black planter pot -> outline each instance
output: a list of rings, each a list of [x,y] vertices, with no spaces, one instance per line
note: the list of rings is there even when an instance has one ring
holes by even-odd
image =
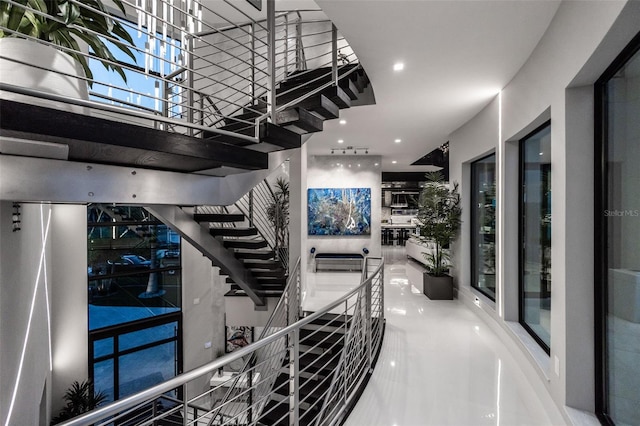
[[[436,277],[424,272],[423,279],[423,293],[429,298],[433,300],[453,300],[453,277],[447,275]]]

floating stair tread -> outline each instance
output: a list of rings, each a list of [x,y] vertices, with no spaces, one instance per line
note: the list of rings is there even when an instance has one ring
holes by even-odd
[[[228,248],[237,248],[254,249],[263,248],[268,246],[267,242],[263,240],[247,239],[230,239],[223,242],[224,246]]]
[[[246,268],[254,270],[267,270],[282,269],[282,265],[280,261],[270,259],[266,260],[254,259],[243,259],[243,263]]]
[[[336,347],[334,345],[344,340],[344,335],[341,333],[333,333],[325,331],[319,330],[309,330],[304,328],[300,330],[300,344],[310,346],[316,346],[322,348],[328,349]]]
[[[280,126],[266,122],[262,122],[259,127],[259,139],[261,143],[263,142],[278,146],[287,149],[293,149],[298,148],[302,145],[301,136],[297,133]],[[208,141],[228,143],[240,146],[244,146],[253,143],[237,137],[218,134],[211,132],[204,132],[204,139]],[[250,126],[245,123],[234,123],[221,127],[221,130],[228,130],[242,135],[251,136],[255,136],[255,130],[253,126]]]
[[[275,253],[271,250],[249,250],[235,249],[234,252],[234,256],[239,259],[244,260],[248,259],[257,260],[269,260],[275,258]]]
[[[194,219],[196,222],[203,223],[207,222],[212,223],[242,222],[245,220],[245,216],[242,214],[230,214],[221,213],[217,214],[194,214]]]
[[[288,416],[289,412],[289,406],[288,401],[281,402],[279,403],[275,401],[268,401],[263,410],[263,414],[259,419],[258,423],[266,426],[288,426],[289,424]]]
[[[224,236],[232,237],[249,236],[253,236],[258,235],[258,230],[254,227],[213,227],[208,229],[212,236]]]

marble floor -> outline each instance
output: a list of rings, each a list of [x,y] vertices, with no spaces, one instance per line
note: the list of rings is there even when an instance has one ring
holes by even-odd
[[[458,301],[431,301],[410,284],[406,271],[406,256],[403,247],[384,247],[385,267],[385,312],[387,323],[386,333],[378,363],[366,389],[345,423],[346,426],[499,425],[552,425],[554,407],[545,407],[498,336],[473,312]],[[337,272],[320,272],[307,274],[305,309],[314,310],[324,306],[358,284],[359,273]]]

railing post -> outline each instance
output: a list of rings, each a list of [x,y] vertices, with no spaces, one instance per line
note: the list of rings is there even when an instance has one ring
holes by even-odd
[[[372,287],[373,281],[370,281],[369,285],[366,286],[365,291],[365,315],[367,350],[367,354],[369,371],[372,372]]]
[[[252,190],[249,193],[249,224],[252,228],[254,224],[254,189],[250,189]]]
[[[276,109],[276,82],[275,76],[276,53],[275,36],[276,32],[275,23],[275,0],[267,0],[267,19],[268,43],[267,68],[268,72],[267,87],[267,109],[271,123],[277,124]]]
[[[202,127],[204,124],[205,115],[204,110],[204,96],[200,95],[199,100],[199,110],[200,118],[199,123]]]
[[[188,53],[187,70],[187,120],[188,124],[194,124],[194,106],[195,102],[194,97],[194,87],[193,56],[194,38],[191,36],[186,38],[187,44],[186,48]],[[194,130],[191,126],[188,129],[188,135],[193,137]]]
[[[295,13],[297,13],[298,17],[296,25],[296,71],[301,71],[306,70],[306,59],[304,53],[304,47],[302,41],[302,18],[299,11]]]
[[[286,79],[288,75],[289,52],[289,40],[288,15],[285,15],[284,19],[285,21],[285,39],[284,60],[284,78]]]
[[[187,383],[184,383],[182,387],[183,395],[183,426],[188,426],[189,421],[188,420],[188,401],[189,399],[187,391]]]
[[[299,422],[299,343],[300,335],[299,328],[297,328],[291,332],[293,341],[290,350],[290,370],[289,375],[290,379],[289,388],[289,402],[290,406],[289,419],[289,426],[298,426]]]
[[[250,86],[251,94],[251,104],[256,103],[256,72],[255,57],[256,51],[255,53],[256,45],[255,41],[256,39],[256,27],[255,22],[252,22],[250,27],[251,35],[251,61],[250,59],[251,67],[251,88]]]
[[[346,355],[348,348],[348,336],[349,332],[348,327],[348,300],[345,300],[344,328],[344,337],[343,350],[345,354],[344,358],[344,362],[342,363],[343,377],[342,382],[343,386],[342,387],[345,404],[347,399],[347,375],[348,359]],[[354,310],[354,314],[352,317],[352,321],[351,325],[353,328],[356,316]],[[336,374],[340,374],[339,370]]]
[[[337,60],[338,56],[337,39],[337,30],[336,26],[332,24],[332,78],[334,85],[338,86],[338,77]]]
[[[165,80],[164,82],[163,95],[163,117],[164,117],[168,118],[169,116],[170,89],[169,85],[169,81]],[[167,130],[167,124],[165,123],[161,123],[161,130]]]

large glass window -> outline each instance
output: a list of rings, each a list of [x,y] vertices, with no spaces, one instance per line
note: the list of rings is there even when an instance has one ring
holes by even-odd
[[[90,359],[92,367],[90,373],[96,390],[103,391],[110,402],[145,389],[174,377],[181,371],[180,362],[180,312],[156,318],[143,320],[116,327],[110,327],[95,331],[90,333]]]
[[[113,400],[138,391],[175,376],[180,370],[181,269],[180,237],[141,207],[106,204],[90,204],[88,208],[88,295],[90,372],[96,389],[104,392]]]
[[[472,280],[471,285],[492,300],[495,300],[496,292],[496,182],[496,155],[492,154],[471,164],[472,177],[471,240],[471,250]]]
[[[637,424],[640,417],[640,297],[640,33],[619,57],[596,85],[597,103],[597,128],[602,139],[598,148],[596,171],[599,175],[596,181],[597,218],[596,223],[596,253],[600,255],[596,265],[596,305],[598,357],[598,412],[608,424],[628,425]]]
[[[551,276],[551,152],[550,124],[547,123],[522,140],[520,148],[520,296],[520,322],[549,354],[550,348]]]

